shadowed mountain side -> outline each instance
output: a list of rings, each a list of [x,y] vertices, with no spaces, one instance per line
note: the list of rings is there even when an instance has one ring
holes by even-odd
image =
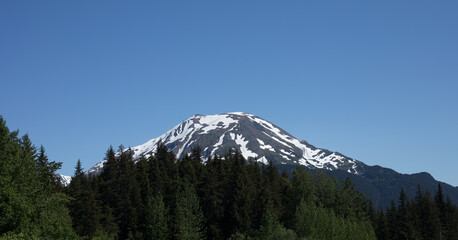
[[[385,208],[390,205],[391,199],[397,203],[401,189],[404,188],[404,190],[409,199],[412,199],[416,193],[419,184],[423,191],[428,191],[433,195],[437,190],[439,182],[440,183],[445,196],[449,195],[454,204],[458,204],[458,187],[454,187],[446,183],[435,180],[429,173],[424,172],[412,174],[402,174],[388,168],[384,168],[380,166],[366,166],[365,171],[359,175],[351,174],[341,170],[337,170],[331,171],[327,170],[307,169],[313,173],[320,170],[329,176],[335,176],[338,180],[343,180],[349,177],[355,185],[356,189],[362,192],[373,201],[374,206]],[[282,165],[278,167],[279,171],[286,170],[288,174],[292,174],[293,169],[298,167],[294,165]]]

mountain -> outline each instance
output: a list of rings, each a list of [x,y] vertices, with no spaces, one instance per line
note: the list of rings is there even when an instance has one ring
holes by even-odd
[[[183,157],[192,147],[200,146],[203,150],[202,154],[205,160],[214,155],[224,155],[231,149],[239,150],[246,159],[252,158],[259,162],[266,164],[270,161],[277,165],[286,164],[301,165],[311,168],[331,170],[343,170],[356,175],[364,169],[365,164],[336,152],[332,152],[328,150],[317,148],[303,140],[299,140],[277,126],[263,119],[248,113],[228,113],[216,115],[195,115],[179,124],[162,135],[136,147],[130,148],[134,153],[134,159],[138,159],[142,156],[148,157],[155,152],[158,142],[162,141],[179,158]],[[104,160],[90,169],[88,173],[98,173],[103,168]]]
[[[397,201],[401,187],[411,199],[414,195],[419,184],[423,189],[435,193],[439,182],[445,194],[449,195],[454,203],[458,203],[458,188],[436,181],[429,173],[407,174],[401,174],[391,169],[378,166],[369,166],[360,161],[351,158],[339,153],[316,147],[303,140],[299,140],[279,127],[261,118],[248,113],[235,112],[226,114],[212,115],[195,115],[179,124],[162,135],[138,146],[130,148],[134,155],[134,160],[138,160],[142,156],[148,157],[155,152],[158,142],[163,143],[180,158],[189,152],[193,147],[200,146],[202,150],[202,155],[205,162],[210,156],[217,155],[223,156],[231,149],[239,150],[246,159],[251,159],[266,164],[271,161],[281,170],[287,170],[290,174],[293,169],[301,166],[313,171],[320,170],[339,179],[351,178],[355,184],[356,188],[364,193],[373,200],[375,206],[382,207],[388,206],[391,200]],[[103,168],[105,159],[88,170],[86,174],[99,174]]]
[[[72,177],[59,174],[56,174],[56,177],[60,182],[63,186],[67,186],[69,185],[72,178]]]

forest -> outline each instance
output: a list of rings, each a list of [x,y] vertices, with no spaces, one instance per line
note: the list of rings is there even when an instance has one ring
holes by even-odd
[[[340,181],[321,172],[312,173],[305,168],[296,168],[290,176],[284,172],[280,173],[274,164],[260,164],[252,159],[245,160],[238,151],[229,151],[223,156],[214,156],[204,162],[198,146],[180,160],[160,142],[153,156],[134,161],[133,152],[120,146],[116,151],[110,146],[106,152],[104,171],[97,175],[86,175],[79,159],[76,164],[73,178],[69,186],[63,187],[54,175],[62,164],[48,159],[44,147],[36,148],[26,134],[20,137],[18,131],[9,131],[4,119],[0,117],[0,239],[225,239],[458,239],[458,209],[442,192],[440,184],[436,193],[423,192],[419,185],[415,199],[408,199],[402,190],[398,198],[386,209],[375,209],[370,200],[356,190],[350,179]]]

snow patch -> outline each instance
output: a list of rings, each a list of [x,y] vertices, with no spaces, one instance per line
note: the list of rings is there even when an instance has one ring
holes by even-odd
[[[67,176],[59,174],[56,174],[56,175],[59,179],[61,184],[66,187],[70,184],[72,178],[71,176]]]
[[[210,131],[220,128],[228,128],[230,124],[235,123],[238,121],[231,118],[227,115],[219,114],[221,115],[216,115],[198,116],[200,117],[198,121],[200,125],[204,125],[201,128],[201,132],[198,134],[205,134],[209,132]]]
[[[257,158],[257,162],[264,163],[262,164],[268,165],[269,163],[269,162],[264,155],[263,157],[262,157],[258,159]]]
[[[294,154],[291,153],[284,150],[285,149],[280,149],[280,153],[281,152],[284,154],[288,155],[292,157],[294,157]]]
[[[214,143],[213,147],[217,147],[222,145],[225,134],[224,134],[220,136],[219,140],[215,145]]]
[[[259,147],[264,150],[270,150],[268,151],[276,152],[274,148],[272,146],[265,144],[264,143],[262,140],[258,139],[257,140],[260,144],[260,146]]]
[[[235,137],[235,142],[240,146],[240,150],[245,159],[247,159],[250,157],[254,158],[258,155],[247,148],[248,141],[245,141],[245,139],[242,135],[238,134]]]
[[[232,140],[235,140],[236,135],[234,133],[230,133],[230,136]]]

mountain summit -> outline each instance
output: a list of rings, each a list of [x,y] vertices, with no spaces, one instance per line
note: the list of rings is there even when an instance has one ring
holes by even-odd
[[[161,141],[180,159],[194,147],[201,146],[203,158],[207,159],[216,154],[222,156],[232,149],[239,150],[245,159],[250,159],[267,164],[271,161],[275,164],[303,165],[309,168],[314,168],[330,170],[343,170],[350,173],[357,174],[364,167],[363,163],[345,156],[339,153],[317,148],[303,140],[299,140],[275,125],[257,116],[247,113],[235,112],[215,115],[203,115],[197,114],[184,121],[157,138],[152,139],[141,145],[131,148],[134,154],[134,159],[137,160],[142,156],[148,157],[155,152],[157,144]],[[104,160],[88,171],[90,173],[98,173],[103,166]]]

